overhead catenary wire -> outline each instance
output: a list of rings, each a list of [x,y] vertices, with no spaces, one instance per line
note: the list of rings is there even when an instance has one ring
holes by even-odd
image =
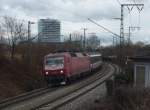
[[[136,5],[136,1],[134,0],[133,1]]]
[[[120,36],[113,32],[103,26],[102,27],[103,29],[110,33],[111,33],[116,36],[120,37]],[[83,17],[86,19],[90,19],[88,18],[86,18],[83,16],[74,12],[73,11],[74,15],[84,18]],[[121,4],[119,0],[117,0],[119,4]],[[26,20],[22,20],[25,22],[26,22]],[[71,13],[73,12],[68,11]],[[98,24],[99,26],[101,25],[99,24]],[[32,38],[35,39],[35,37]],[[95,21],[95,23],[96,23],[96,22]]]
[[[121,2],[119,0],[115,0],[117,1],[120,6],[121,4]]]
[[[140,12],[139,10],[138,22],[138,26],[140,26]],[[137,4],[136,1],[137,0],[132,0],[134,4]],[[138,6],[136,6],[137,8],[138,10]]]
[[[141,11],[142,11],[144,7],[142,6],[143,7],[137,6],[136,6],[138,10],[139,13],[138,18],[138,27],[140,27],[141,17]],[[137,4],[136,0],[132,0],[133,3],[136,4]]]
[[[88,19],[89,21],[104,29],[106,31],[114,35],[115,35],[115,36],[120,38],[120,35],[119,35],[115,33],[103,26],[99,24],[93,20],[89,18]]]

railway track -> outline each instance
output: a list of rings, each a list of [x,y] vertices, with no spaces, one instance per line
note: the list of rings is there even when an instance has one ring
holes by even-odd
[[[33,97],[36,97],[42,94],[56,90],[56,88],[51,88],[46,87],[38,89],[37,89],[30,92],[24,93],[20,95],[14,97],[8,98],[4,100],[0,101],[0,109],[2,109],[10,105],[21,102],[22,101],[28,100],[29,99]]]
[[[86,84],[80,88],[80,87],[74,90],[69,93],[68,93],[61,97],[58,97],[60,98],[53,101],[49,102],[49,104],[46,104],[35,109],[36,110],[55,110],[60,107],[65,105],[66,104],[71,102],[72,101],[73,101],[79,97],[83,95],[84,95],[97,87],[101,84],[106,80],[105,78],[105,74],[106,76],[107,72],[112,72],[107,70],[107,69],[105,69],[102,74],[97,75],[97,77],[96,78],[92,78],[91,81],[90,81]],[[113,70],[115,73],[116,69],[116,68],[117,67],[113,66],[115,69]],[[111,73],[109,77],[113,76],[112,75]]]
[[[77,92],[83,88],[85,88],[92,83],[97,81],[101,78],[104,78],[107,73],[111,71],[108,71],[110,67],[107,66],[102,69],[101,74],[99,72],[88,78],[84,80],[79,82],[79,83],[72,84],[68,86],[64,86],[57,88],[44,88],[37,90],[33,91],[29,93],[24,94],[11,99],[3,100],[5,101],[0,102],[0,109],[3,110],[32,110],[30,109],[37,110],[41,110],[46,108],[44,107],[48,105],[52,107],[49,109],[54,109],[78,97],[86,92],[91,90],[100,84],[101,83],[96,84],[95,86],[91,86],[91,88],[89,89],[84,89],[88,91],[84,91],[82,92],[76,96],[72,97],[71,93],[72,94],[77,94]],[[67,98],[68,100],[65,99]],[[113,68],[112,66],[111,68]],[[73,98],[70,98],[71,97]]]

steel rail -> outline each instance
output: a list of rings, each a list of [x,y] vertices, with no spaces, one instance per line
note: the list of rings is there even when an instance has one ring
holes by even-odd
[[[0,101],[0,109],[4,108],[8,106],[22,101],[27,100],[33,97],[36,97],[42,94],[56,90],[56,88],[52,88],[44,87],[46,88],[42,88],[34,90],[30,92],[24,93],[14,97],[8,98],[4,100]]]
[[[68,86],[62,86],[64,87],[54,88],[46,88],[48,87],[39,89],[23,94],[12,98],[9,98],[5,100],[0,102],[0,109],[7,109],[8,106],[8,108],[10,107],[15,104],[15,105],[20,103],[21,102],[25,102],[29,100],[30,101],[32,101],[28,99],[34,98],[33,99],[35,98],[36,99],[40,96],[44,96],[44,95],[53,93],[58,90],[59,92],[59,90],[67,88]],[[70,85],[69,84],[69,87],[76,84],[81,83],[81,82],[86,83],[86,81],[83,80],[86,80],[87,80],[94,77],[95,75],[95,77],[99,76],[97,74],[99,73],[94,73],[96,74],[92,75],[89,77],[83,78],[85,79],[80,81],[80,82],[76,82]],[[43,103],[45,104],[38,105],[37,104],[35,109],[40,107],[48,103]],[[106,68],[106,67],[102,69],[101,72],[105,70]]]
[[[106,76],[108,72],[110,72],[110,70],[108,71],[105,67],[105,69],[101,75],[100,73],[98,77],[97,75],[96,79],[93,78],[92,81],[91,81],[84,85],[84,87],[80,87],[76,89],[68,94],[68,93],[63,96],[56,99],[48,103],[37,108],[35,109],[38,110],[45,110],[46,107],[46,110],[54,110],[68,103],[69,103],[74,100],[83,95],[84,95],[94,89],[100,85],[104,82],[110,77],[112,77],[113,74],[112,74],[108,77],[99,83],[95,84],[97,85],[92,86],[91,85],[101,79],[105,76]],[[115,73],[116,69],[113,65],[114,70],[113,73]],[[88,88],[86,87],[90,86],[92,87]],[[80,92],[81,91],[83,92]]]

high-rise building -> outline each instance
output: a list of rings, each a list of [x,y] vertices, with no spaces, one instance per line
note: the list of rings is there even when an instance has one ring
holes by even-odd
[[[100,45],[100,38],[99,40],[98,36],[94,35],[90,35],[88,39],[87,40],[87,46],[93,48],[91,49],[95,49],[99,47]]]
[[[38,26],[39,40],[41,42],[60,42],[60,21],[59,21],[55,19],[40,19],[38,22]]]

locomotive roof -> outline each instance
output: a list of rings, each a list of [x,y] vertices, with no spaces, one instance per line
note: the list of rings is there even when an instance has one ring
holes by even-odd
[[[92,55],[88,55],[91,57],[103,56],[100,54],[94,54]]]
[[[69,54],[70,55],[75,57],[88,56],[90,56],[88,54],[80,52],[63,52],[61,53],[51,53],[45,56],[48,56],[46,57],[51,56],[56,56],[54,55],[58,56],[61,56]]]
[[[60,56],[63,55],[67,54],[67,52],[62,52],[64,53],[51,53],[45,56],[49,56],[60,55]]]

